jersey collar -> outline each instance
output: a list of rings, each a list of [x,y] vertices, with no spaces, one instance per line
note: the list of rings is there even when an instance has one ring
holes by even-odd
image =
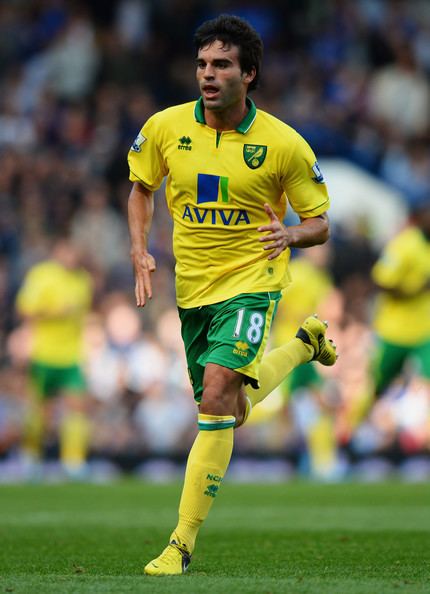
[[[246,103],[249,109],[249,111],[236,129],[236,131],[242,134],[246,134],[248,132],[255,120],[257,111],[254,103],[248,96],[246,99]],[[194,115],[197,122],[201,124],[206,124],[204,113],[204,109],[203,100],[201,96],[197,101],[195,105],[194,111]]]

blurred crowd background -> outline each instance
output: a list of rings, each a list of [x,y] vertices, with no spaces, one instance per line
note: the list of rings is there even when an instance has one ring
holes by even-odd
[[[31,331],[15,310],[16,295],[29,268],[50,256],[53,239],[70,236],[80,247],[83,265],[91,275],[94,293],[91,309],[85,321],[85,374],[87,381],[87,409],[90,422],[90,460],[106,460],[116,468],[133,469],[157,459],[182,460],[195,436],[196,412],[188,380],[175,305],[171,229],[162,190],[158,192],[150,249],[157,261],[153,301],[141,312],[135,308],[125,208],[130,188],[126,158],[129,147],[146,119],[158,109],[196,98],[192,36],[197,25],[223,11],[247,18],[262,35],[265,46],[262,86],[253,95],[256,104],[296,128],[308,140],[321,161],[345,159],[398,193],[405,211],[430,195],[430,3],[426,0],[243,0],[129,0],[76,2],[63,0],[7,0],[0,3],[0,459],[4,473],[20,475],[24,427],[30,401],[27,372]],[[362,217],[335,224],[329,246],[295,255],[299,293],[288,311],[281,310],[273,332],[273,344],[287,334],[288,324],[317,310],[328,322],[342,358],[313,385],[304,387],[282,386],[254,415],[249,424],[237,432],[236,454],[237,472],[249,472],[256,479],[270,468],[257,461],[268,457],[279,475],[298,471],[326,479],[348,476],[353,472],[369,477],[384,476],[395,468],[411,476],[430,476],[430,396],[427,387],[412,373],[374,406],[371,401],[372,314],[375,295],[369,272],[382,247]],[[318,276],[320,283],[299,312],[293,308],[313,286],[306,280]],[[55,457],[56,437],[45,442],[45,458]]]

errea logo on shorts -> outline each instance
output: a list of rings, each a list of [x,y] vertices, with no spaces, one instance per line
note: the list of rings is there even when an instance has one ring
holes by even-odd
[[[233,349],[233,353],[242,357],[248,357],[248,350],[249,346],[247,342],[241,341],[239,341],[235,343],[235,348]]]

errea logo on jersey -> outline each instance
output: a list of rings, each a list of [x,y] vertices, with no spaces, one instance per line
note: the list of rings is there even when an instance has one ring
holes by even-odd
[[[192,144],[192,139],[188,136],[182,136],[179,140],[178,149],[181,150],[191,151],[192,149],[191,142]]]

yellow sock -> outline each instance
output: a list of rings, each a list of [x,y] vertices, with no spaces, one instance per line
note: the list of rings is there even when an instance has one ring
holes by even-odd
[[[199,432],[192,447],[188,458],[183,490],[179,507],[179,522],[171,537],[185,544],[190,552],[193,551],[196,537],[201,524],[207,516],[218,491],[230,461],[233,445],[233,437],[235,420],[235,416],[221,416],[198,414]]]
[[[73,469],[78,467],[84,463],[86,459],[88,449],[90,429],[88,420],[84,414],[80,412],[68,412],[61,425],[60,432],[60,457],[63,464]]]
[[[316,421],[311,427],[308,433],[308,445],[311,467],[314,474],[320,476],[327,476],[333,471],[336,459],[336,451],[335,432],[333,426],[333,419],[327,414],[322,413]]]
[[[314,354],[314,350],[311,345],[305,344],[300,338],[294,338],[280,347],[274,349],[264,356],[260,364],[259,377],[260,388],[255,389],[248,385],[246,388],[246,394],[253,406],[260,402],[274,390],[289,374],[294,368],[303,363],[310,361]]]
[[[44,425],[43,420],[43,414],[42,407],[37,403],[30,407],[25,419],[23,437],[22,448],[25,453],[33,459],[38,460],[41,458],[42,452],[42,441]]]

